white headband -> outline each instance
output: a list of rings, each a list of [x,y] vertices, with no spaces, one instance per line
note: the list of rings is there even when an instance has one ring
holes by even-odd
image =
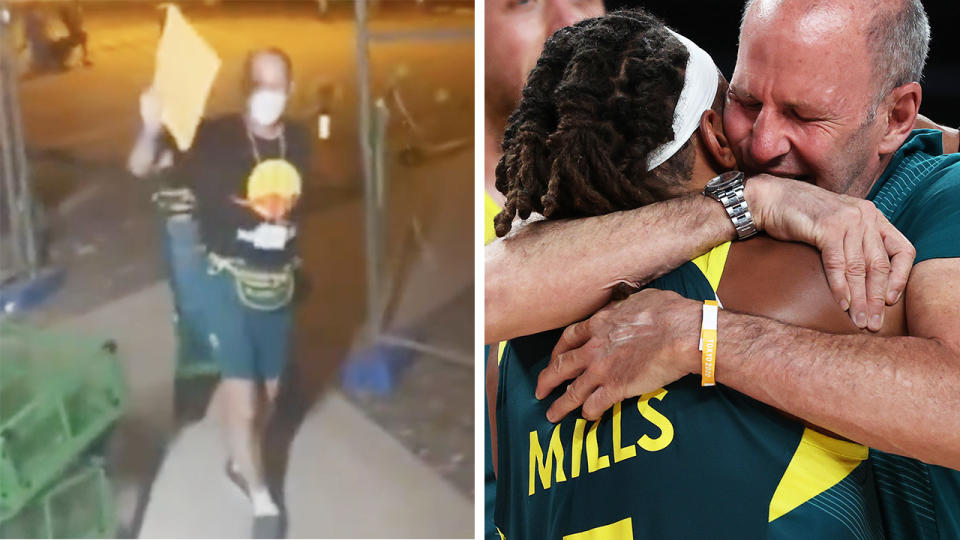
[[[648,156],[647,171],[653,170],[671,157],[686,143],[697,128],[703,112],[712,106],[718,87],[718,69],[709,54],[687,38],[673,31],[668,29],[688,50],[689,56],[685,72],[684,84],[675,109],[673,124],[674,138],[653,150]]]

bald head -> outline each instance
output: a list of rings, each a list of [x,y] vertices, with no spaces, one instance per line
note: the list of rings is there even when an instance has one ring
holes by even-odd
[[[862,50],[866,52],[870,60],[876,87],[875,105],[892,89],[907,83],[920,81],[929,49],[930,33],[929,21],[920,0],[746,0],[741,23],[741,41],[745,31],[760,27],[755,25],[781,25],[800,33],[811,40],[835,38],[852,46],[846,51],[857,55]]]
[[[928,50],[929,32],[927,18],[918,0],[751,0],[746,4],[741,28],[738,56],[724,117],[725,131],[744,170],[812,180],[820,186],[833,191],[863,197],[908,134],[920,105],[921,89],[918,82]]]
[[[259,87],[263,87],[288,92],[292,79],[292,64],[290,58],[283,50],[273,48],[255,50],[249,53],[246,59],[244,69],[244,87],[247,93]]]

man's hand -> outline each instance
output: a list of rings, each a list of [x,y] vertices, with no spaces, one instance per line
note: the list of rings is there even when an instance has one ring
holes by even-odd
[[[699,355],[698,350],[701,309],[700,304],[669,291],[647,289],[606,307],[587,320],[570,326],[565,330],[551,356],[549,364],[539,375],[536,396],[541,399],[566,380],[575,379],[549,409],[546,417],[552,422],[557,422],[582,404],[582,417],[594,420],[615,403],[632,396],[642,395],[675,381],[692,372],[699,372]]]
[[[145,130],[154,134],[160,132],[162,125],[162,106],[155,87],[151,86],[140,95],[140,112]]]
[[[128,157],[127,168],[134,176],[142,178],[165,168],[170,167],[173,163],[173,154],[169,149],[162,151],[158,157],[159,141],[159,136],[162,130],[162,105],[155,87],[151,86],[141,93],[139,101],[139,106],[143,127]]]
[[[872,202],[831,192],[803,182],[759,174],[746,183],[747,195],[757,226],[771,236],[781,240],[802,242],[816,247],[821,251],[824,270],[833,296],[858,327],[878,331],[882,325],[884,304],[893,305],[899,300],[906,285],[915,255],[915,250],[908,240],[892,226]]]

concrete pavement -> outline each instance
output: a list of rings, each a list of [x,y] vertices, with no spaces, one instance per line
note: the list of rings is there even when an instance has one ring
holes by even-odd
[[[464,538],[473,533],[473,503],[410,453],[385,431],[371,421],[337,392],[333,391],[323,397],[306,417],[292,446],[284,493],[288,515],[288,538]],[[218,439],[218,428],[208,420],[186,427],[171,444],[167,457],[154,483],[140,535],[144,538],[248,538],[250,534],[249,504],[223,473],[224,453]]]
[[[129,408],[113,436],[109,464],[123,530],[131,534],[138,521],[137,509],[144,511],[139,535],[146,538],[242,538],[250,536],[249,506],[223,475],[224,455],[217,426],[207,419],[183,428],[168,444],[163,437],[172,428],[172,379],[175,342],[167,316],[172,308],[167,284],[159,283],[54,326],[60,331],[115,339],[130,389]],[[288,517],[289,537],[422,538],[470,537],[473,530],[473,502],[333,389],[322,394],[298,427],[289,451],[283,485]]]

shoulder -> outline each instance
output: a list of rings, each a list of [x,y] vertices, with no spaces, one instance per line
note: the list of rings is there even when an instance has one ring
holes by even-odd
[[[923,180],[903,207],[907,217],[917,218],[922,217],[925,222],[948,215],[953,216],[960,215],[960,154],[931,156],[922,169],[913,172]],[[944,226],[950,224],[945,222],[940,224]]]
[[[308,129],[306,125],[301,122],[288,120],[284,122],[284,128],[287,135],[291,140],[296,140],[300,142],[306,142],[309,137]]]
[[[931,173],[932,179],[911,198],[904,210],[902,232],[914,243],[917,253],[916,263],[933,258],[960,257],[960,242],[955,241],[960,235],[960,158],[948,166],[939,168]]]
[[[242,116],[238,114],[226,114],[205,119],[201,122],[200,129],[204,129],[210,131],[241,131],[245,130]]]
[[[284,125],[285,132],[290,148],[298,152],[307,152],[309,149],[310,139],[310,135],[309,131],[305,125],[299,122],[287,121]]]
[[[228,114],[203,119],[198,127],[195,142],[198,146],[219,140],[232,135],[244,133],[245,128],[241,116],[236,114]]]
[[[743,242],[736,242],[731,250],[718,293],[725,308],[739,312],[766,317],[786,323],[831,333],[849,333],[858,331],[833,298],[822,267],[820,253],[813,247],[799,243],[778,241],[762,235]]]
[[[687,262],[670,272],[650,282],[646,287],[672,291],[690,299],[701,301],[714,298],[715,294],[709,282],[700,269],[692,262]]]
[[[561,328],[530,335],[511,339],[505,345],[501,366],[508,365],[508,359],[511,365],[525,368],[549,358],[553,349],[558,342],[565,328]]]
[[[288,147],[288,159],[305,175],[308,171],[310,167],[312,147],[311,146],[311,139],[309,131],[302,123],[287,121],[285,124],[285,135]]]

